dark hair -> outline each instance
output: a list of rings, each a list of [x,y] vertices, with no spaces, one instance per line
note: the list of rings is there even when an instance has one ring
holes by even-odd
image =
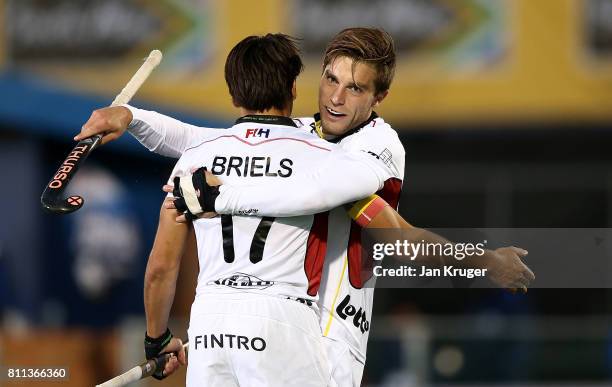
[[[302,70],[303,65],[295,38],[280,33],[261,36],[250,36],[242,40],[230,51],[225,64],[225,79],[235,105],[252,111],[262,111],[274,108],[282,109],[288,106],[293,101],[292,88],[295,80]]]
[[[388,90],[394,77],[396,56],[394,43],[392,37],[385,31],[379,28],[351,27],[340,31],[329,43],[324,54],[323,65],[323,69],[330,63],[337,58],[343,56],[353,59],[354,63],[365,63],[373,66],[377,74],[375,81],[376,94]]]

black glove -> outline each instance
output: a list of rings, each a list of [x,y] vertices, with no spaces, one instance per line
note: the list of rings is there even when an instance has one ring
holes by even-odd
[[[180,212],[185,214],[186,218],[192,220],[197,218],[197,216],[205,212],[215,212],[215,201],[219,193],[219,186],[211,186],[207,184],[205,176],[206,167],[201,167],[194,172],[190,177],[174,177],[174,187],[173,194],[175,198],[174,202],[176,209]]]
[[[168,327],[166,331],[162,336],[156,338],[152,338],[145,334],[144,344],[145,354],[147,360],[157,358],[164,347],[167,346],[173,337],[171,332]],[[155,379],[160,380],[164,379],[167,375],[164,375],[164,369],[165,361],[162,363],[158,361],[156,372],[152,375]]]

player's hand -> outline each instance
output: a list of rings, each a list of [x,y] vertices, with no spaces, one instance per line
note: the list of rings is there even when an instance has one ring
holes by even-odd
[[[176,210],[176,206],[175,206],[173,197],[169,197],[164,200],[163,206],[167,209],[172,209]],[[176,222],[181,223],[186,223],[190,221],[185,215],[177,212],[178,214],[176,218],[175,217]],[[205,212],[198,215],[198,218],[213,218],[219,215],[215,212]],[[163,191],[168,193],[172,193],[174,189],[174,185],[163,185]]]
[[[165,199],[163,204],[164,208],[176,210],[176,206],[175,206],[173,197],[169,197]],[[189,221],[184,214],[176,213],[178,214],[174,220],[179,223],[188,223]],[[198,214],[198,218],[213,218],[219,215],[215,212],[206,212],[199,215]],[[163,192],[173,193],[174,185],[163,185]]]
[[[180,339],[173,337],[170,330],[168,328],[160,337],[150,337],[145,333],[144,346],[145,357],[149,360],[155,359],[162,355],[165,360],[164,369],[157,369],[152,375],[155,379],[162,380],[174,372],[182,365],[186,365],[186,356],[182,341]]]
[[[202,169],[196,170],[194,169],[190,172],[195,173],[200,173],[204,172],[205,176],[206,184],[212,187],[220,186],[222,184],[220,180],[215,176],[208,171]],[[175,198],[167,198],[164,202],[164,207],[168,209],[176,209]],[[197,218],[212,218],[218,216],[217,212],[210,211],[212,212],[204,212],[197,215]],[[181,214],[175,218],[178,223],[185,223],[189,221],[189,220],[185,214]],[[162,188],[164,192],[171,193],[175,193],[174,189],[174,185],[164,185]]]
[[[105,144],[118,138],[126,131],[133,118],[131,111],[127,108],[122,106],[115,106],[94,110],[87,122],[83,125],[79,134],[74,137],[74,141],[79,141],[97,134],[103,134],[101,144]]]
[[[183,348],[183,344],[181,339],[177,338],[173,338],[170,342],[162,351],[170,354],[169,358],[164,368],[163,375],[164,378],[170,375],[180,368],[180,366],[183,366],[187,364],[185,349]]]
[[[529,285],[535,278],[534,273],[522,262],[521,258],[527,256],[528,252],[523,249],[515,247],[503,247],[493,251],[492,257],[488,262],[487,268],[490,280],[496,285],[514,292],[519,289],[526,293]]]

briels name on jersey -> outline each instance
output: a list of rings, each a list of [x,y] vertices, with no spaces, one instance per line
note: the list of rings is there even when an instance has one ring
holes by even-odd
[[[292,168],[294,161],[288,158],[282,158],[278,163],[273,161],[271,156],[256,156],[252,157],[248,156],[216,156],[213,160],[211,173],[215,175],[224,175],[228,176],[232,175],[240,177],[279,177],[286,178],[292,175],[293,171]]]

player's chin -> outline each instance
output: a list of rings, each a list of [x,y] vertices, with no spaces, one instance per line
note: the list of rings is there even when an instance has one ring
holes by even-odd
[[[322,119],[322,125],[326,134],[334,135],[335,136],[339,136],[343,134],[347,131],[347,124],[348,120],[341,119],[331,120]],[[342,117],[345,118],[347,117]]]

